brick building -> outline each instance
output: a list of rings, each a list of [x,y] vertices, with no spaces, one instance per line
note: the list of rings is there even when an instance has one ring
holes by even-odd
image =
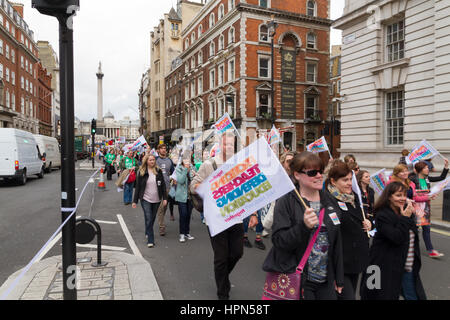
[[[309,143],[320,137],[325,124],[329,100],[329,64],[330,54],[329,45],[330,25],[328,0],[304,1],[285,0],[281,1],[269,0],[210,0],[182,31],[183,51],[181,55],[183,118],[184,127],[192,132],[200,128],[207,129],[226,112],[231,115],[236,126],[246,138],[246,143],[252,142],[260,131],[270,129],[272,125],[272,99],[274,99],[275,114],[274,118],[276,127],[281,128],[284,144],[291,149],[302,150]],[[267,23],[273,18],[277,24],[276,32],[274,36],[274,86],[275,94],[272,98],[272,67],[271,36]]]
[[[37,63],[38,75],[38,92],[39,100],[38,104],[37,117],[39,121],[39,134],[48,136],[52,136],[52,79],[52,75],[43,67],[41,63]]]
[[[38,98],[37,93],[38,83],[37,76],[38,50],[34,38],[34,34],[23,19],[23,4],[13,4],[5,0],[0,0],[0,127],[7,127],[20,129],[34,133],[39,133],[38,106]]]
[[[330,100],[327,123],[324,129],[324,136],[326,136],[328,142],[334,158],[339,158],[339,154],[338,149],[340,149],[341,106],[343,99],[341,95],[341,45],[337,45],[332,47],[330,61]]]

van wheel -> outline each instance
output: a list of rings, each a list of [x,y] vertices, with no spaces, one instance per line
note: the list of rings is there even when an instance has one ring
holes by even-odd
[[[50,163],[48,167],[46,172],[49,173],[51,173],[52,169],[52,164]]]
[[[39,179],[42,179],[44,176],[44,169],[42,166],[40,173],[37,175]]]
[[[19,185],[25,185],[27,181],[27,177],[25,169],[22,173],[22,174],[18,181]]]

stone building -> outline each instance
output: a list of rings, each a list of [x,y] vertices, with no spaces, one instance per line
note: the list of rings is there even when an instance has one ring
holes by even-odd
[[[51,89],[52,75],[42,66],[41,62],[37,64],[38,74],[38,92],[39,100],[38,104],[37,117],[39,121],[39,134],[48,136],[52,136],[52,131],[53,126],[52,119],[52,87]]]
[[[355,155],[360,166],[374,170],[380,168],[391,168],[398,162],[402,148],[410,149],[425,138],[445,156],[450,157],[450,39],[448,35],[450,28],[450,2],[445,0],[391,0],[387,1],[347,0],[343,16],[333,23],[334,27],[343,31],[342,59],[342,76],[341,93],[344,100],[341,105],[342,134],[341,139],[341,150],[343,154],[351,153]],[[436,164],[438,168],[443,164],[442,159],[436,158]]]
[[[184,127],[189,130],[207,129],[227,111],[242,135],[247,137],[245,143],[251,143],[260,132],[270,129],[273,123],[280,129],[285,147],[295,150],[303,150],[305,146],[321,136],[326,120],[329,98],[329,65],[330,53],[329,42],[331,21],[329,19],[329,0],[308,1],[232,0],[213,0],[207,2],[203,8],[182,31],[183,51],[180,57],[183,61],[182,72],[182,107]],[[267,24],[273,19],[277,26],[274,35],[274,93],[272,93],[272,70],[271,29]]]

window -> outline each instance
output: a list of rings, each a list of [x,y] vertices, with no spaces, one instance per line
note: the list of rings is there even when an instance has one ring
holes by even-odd
[[[194,43],[196,39],[196,35],[194,31],[191,35],[191,43]]]
[[[305,100],[306,105],[305,108],[305,118],[308,119],[313,119],[318,115],[317,110],[317,96],[313,95],[306,95]]]
[[[24,58],[22,55],[20,61],[21,59],[21,67],[23,70],[24,66]]]
[[[214,13],[212,13],[209,18],[209,28],[212,28],[215,24],[215,17]]]
[[[11,73],[11,81],[12,85],[15,85],[16,81],[14,80],[16,80],[15,76],[15,72],[13,70]]]
[[[218,67],[218,84],[219,86],[224,84],[225,80],[225,68],[223,64]]]
[[[317,65],[314,63],[307,63],[307,76],[306,81],[309,82],[316,82],[316,77],[317,71],[316,73]]]
[[[15,104],[16,106],[15,101],[15,95],[13,92],[11,95],[11,107],[14,111],[15,109]]]
[[[234,27],[231,27],[228,33],[228,44],[230,44],[235,42],[235,31]]]
[[[259,59],[259,77],[262,78],[269,78],[270,76],[270,57],[264,56],[260,56]]]
[[[215,43],[213,42],[211,42],[210,47],[210,57],[213,57],[215,54]]]
[[[9,45],[6,45],[6,58],[9,59],[10,57],[10,49]]]
[[[232,11],[230,10],[234,9],[235,5],[235,0],[229,0],[228,5],[228,11]]]
[[[257,117],[261,117],[260,118],[271,114],[270,105],[270,94],[266,93],[258,93],[258,112]]]
[[[224,36],[222,35],[220,35],[219,40],[219,51],[223,50],[224,48]]]
[[[315,49],[316,47],[316,37],[314,33],[308,33],[307,38],[307,48],[310,49]]]
[[[203,92],[203,77],[199,77],[198,80],[198,94],[204,93]]]
[[[264,24],[260,26],[259,31],[259,41],[264,42],[268,42],[269,40],[269,31],[267,25]]]
[[[11,59],[12,63],[15,63],[15,51],[13,48],[11,51]]]
[[[10,108],[10,94],[8,90],[6,92],[6,107]]]
[[[215,70],[213,69],[214,70],[210,70],[210,89],[216,88],[215,87]]]
[[[185,87],[185,101],[189,99],[189,84],[187,83]]]
[[[259,0],[259,6],[266,8],[268,8],[268,0]]]
[[[186,39],[185,42],[185,48],[186,50],[189,46],[189,39]]]
[[[387,26],[387,43],[386,41],[387,46],[388,62],[396,61],[404,58],[404,46],[405,30],[404,21],[400,21],[398,22]]]
[[[216,105],[215,100],[211,99],[210,99],[209,103],[210,113],[209,111],[210,119],[215,120],[216,118]]]
[[[199,25],[198,30],[198,37],[200,38],[203,32],[203,26],[201,25]]]
[[[222,96],[219,100],[219,115],[217,116],[222,117],[225,113],[225,100]]]
[[[403,145],[404,123],[404,91],[397,91],[393,92],[386,93],[386,118],[387,140],[388,145]]]
[[[197,117],[199,124],[200,127],[203,123],[203,105],[201,102],[198,106],[198,119]]]
[[[222,4],[219,6],[218,17],[219,20],[223,18],[225,14],[225,12],[224,5]]]
[[[316,14],[316,9],[315,2],[313,1],[308,1],[307,4],[307,15],[310,16],[315,16]]]
[[[23,97],[21,97],[21,113],[24,114],[25,114],[25,101]]]
[[[201,50],[198,54],[198,63],[200,66],[203,62],[203,53]]]
[[[4,53],[3,48],[3,40],[0,39],[0,53],[3,54]]]
[[[235,61],[236,60],[232,59],[228,61],[228,81],[233,81],[235,78]]]
[[[195,83],[193,79],[190,84],[191,90],[191,97],[195,97]]]
[[[195,58],[193,58],[195,57],[191,58],[191,70],[195,69]]]

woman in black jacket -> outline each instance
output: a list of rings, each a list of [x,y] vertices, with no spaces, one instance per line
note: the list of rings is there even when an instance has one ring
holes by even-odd
[[[339,162],[330,169],[326,183],[327,190],[333,199],[334,204],[339,210],[340,228],[341,226],[344,267],[344,288],[342,294],[337,297],[341,300],[356,300],[355,295],[360,274],[365,271],[368,265],[369,255],[369,237],[367,232],[371,229],[371,222],[364,217],[358,197],[352,190],[352,183],[353,173],[347,164],[342,162]]]
[[[267,272],[294,273],[304,254],[311,238],[319,224],[318,216],[321,209],[325,208],[325,213],[322,227],[306,264],[302,278],[303,297],[307,300],[333,300],[337,299],[336,291],[341,292],[343,285],[343,262],[340,227],[336,223],[336,219],[338,210],[332,202],[329,195],[322,191],[324,166],[322,160],[316,155],[308,152],[295,155],[290,166],[291,172],[297,183],[296,187],[309,208],[305,210],[296,192],[292,191],[278,200],[275,206],[272,237],[273,247],[269,253],[263,265],[263,270]]]
[[[150,248],[154,247],[154,234],[153,227],[157,213],[157,211],[160,206],[162,201],[164,206],[167,205],[167,200],[166,189],[162,170],[156,166],[156,158],[152,155],[146,155],[143,160],[143,162],[137,173],[136,181],[136,185],[132,207],[136,209],[139,199],[144,212],[145,224],[145,231],[148,242],[148,247]]]
[[[386,187],[375,206],[377,231],[370,252],[370,259],[371,273],[365,274],[361,283],[361,300],[398,300],[401,293],[407,300],[426,300],[426,295],[419,274],[421,266],[421,259],[418,232],[413,213],[414,210],[411,201],[406,198],[407,189],[405,185],[399,182],[392,182]]]
[[[360,170],[357,174],[357,181],[361,191],[363,206],[366,217],[370,220],[373,225],[374,218],[373,214],[373,210],[375,203],[375,192],[370,186],[370,173],[365,170]]]

